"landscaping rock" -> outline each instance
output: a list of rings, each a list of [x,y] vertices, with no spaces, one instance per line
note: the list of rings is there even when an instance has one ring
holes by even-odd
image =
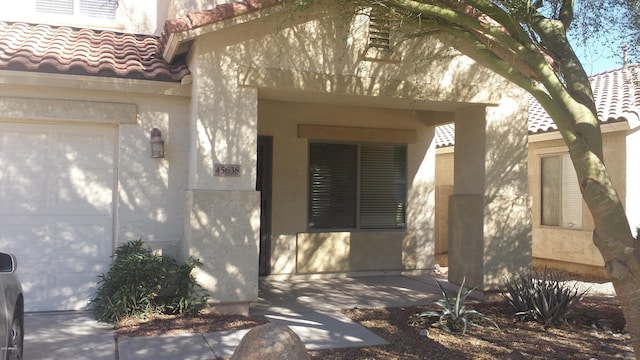
[[[231,360],[308,360],[309,356],[304,344],[298,336],[289,327],[282,325],[269,323],[255,327],[244,336],[231,358]]]

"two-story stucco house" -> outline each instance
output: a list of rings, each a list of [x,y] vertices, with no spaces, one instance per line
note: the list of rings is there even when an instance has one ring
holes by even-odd
[[[435,192],[435,126],[454,121],[457,125],[456,168],[450,220],[456,225],[450,236],[451,280],[477,284],[490,292],[506,274],[531,265],[530,201],[527,192],[527,99],[520,90],[447,46],[438,37],[405,39],[385,20],[327,2],[320,8],[294,9],[278,0],[257,1],[30,0],[4,5],[0,21],[0,249],[18,254],[27,311],[83,309],[96,287],[97,275],[107,271],[114,248],[129,240],[142,239],[155,250],[181,258],[194,256],[204,263],[194,273],[220,311],[244,312],[257,297],[259,276],[320,276],[421,273],[434,266]]]

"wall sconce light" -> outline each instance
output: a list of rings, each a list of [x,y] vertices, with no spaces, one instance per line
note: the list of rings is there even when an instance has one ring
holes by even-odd
[[[151,154],[151,158],[165,158],[164,151],[164,141],[162,138],[161,131],[157,128],[153,128],[151,131],[150,136]]]

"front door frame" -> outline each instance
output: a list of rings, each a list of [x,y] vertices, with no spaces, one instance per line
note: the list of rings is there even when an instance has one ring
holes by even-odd
[[[257,153],[257,165],[256,190],[260,192],[261,205],[260,226],[259,259],[259,276],[266,276],[270,274],[271,270],[270,261],[271,263],[271,199],[272,179],[273,137],[269,136],[258,136]]]

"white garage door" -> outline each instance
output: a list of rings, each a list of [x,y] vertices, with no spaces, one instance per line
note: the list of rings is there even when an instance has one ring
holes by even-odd
[[[25,291],[25,311],[77,310],[86,308],[88,300],[95,291],[98,273],[107,273],[112,249],[115,127],[108,127],[8,124],[0,124],[0,251],[15,253],[18,259],[18,273]]]

